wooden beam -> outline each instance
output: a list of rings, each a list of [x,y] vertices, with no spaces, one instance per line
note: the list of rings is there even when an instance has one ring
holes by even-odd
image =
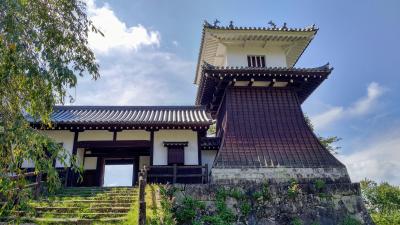
[[[127,141],[81,141],[77,142],[77,147],[80,148],[129,148],[150,148],[151,144],[150,141],[146,140],[136,140],[130,141],[131,140]]]
[[[154,148],[154,131],[150,131],[150,166],[154,165],[153,164],[153,160]]]

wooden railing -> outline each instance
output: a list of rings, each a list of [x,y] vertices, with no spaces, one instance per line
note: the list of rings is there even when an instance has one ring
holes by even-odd
[[[145,193],[145,189],[147,182],[147,169],[145,165],[144,168],[140,171],[138,176],[139,190],[139,206],[138,225],[146,225],[146,210]]]
[[[152,179],[163,178],[172,178],[172,182],[173,184],[177,183],[177,178],[201,178],[201,183],[208,183],[208,166],[206,163],[204,166],[200,165],[189,165],[179,166],[175,164],[171,166],[166,166],[162,165],[158,166],[148,166],[147,175],[148,178],[154,178]],[[184,169],[197,169],[200,171],[198,172],[193,172],[193,171],[186,174],[180,174],[179,171]],[[160,173],[152,173],[152,170],[157,170],[157,169],[161,170],[166,169],[171,171],[172,168],[172,172]]]
[[[42,188],[42,173],[35,174],[37,173],[33,172],[27,172],[27,173],[11,176],[10,177],[11,180],[16,180],[22,178],[32,177],[36,176],[35,182],[29,184],[24,186],[23,189],[32,188],[33,190],[35,200],[36,198],[37,200],[40,196]]]

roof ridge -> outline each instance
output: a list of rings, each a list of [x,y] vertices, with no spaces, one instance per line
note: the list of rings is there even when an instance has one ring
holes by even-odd
[[[204,62],[202,66],[203,71],[204,70],[210,69],[219,70],[279,70],[292,71],[290,70],[297,71],[305,70],[308,71],[329,71],[334,69],[334,68],[330,66],[329,62],[321,66],[315,67],[269,67],[258,67],[238,66],[215,66],[206,62]]]
[[[303,32],[314,32],[319,30],[319,28],[314,24],[301,28],[288,27],[284,26],[280,27],[258,26],[259,27],[241,26],[236,26],[230,25],[224,26],[214,25],[205,20],[203,24],[203,28],[215,29],[224,30],[256,30],[275,31],[284,31]]]
[[[55,105],[54,108],[60,108],[58,109],[65,108],[75,108],[79,109],[88,108],[88,109],[93,108],[101,109],[102,108],[113,108],[117,109],[121,108],[132,109],[182,109],[184,108],[191,109],[204,109],[205,107],[206,106],[198,105],[168,105],[166,106],[158,105],[149,106],[141,105],[95,105]]]

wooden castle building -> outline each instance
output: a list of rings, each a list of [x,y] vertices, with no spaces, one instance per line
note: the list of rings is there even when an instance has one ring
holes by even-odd
[[[254,28],[250,27],[236,27],[231,24],[226,27],[204,22],[197,67],[194,81],[198,88],[194,106],[55,106],[52,118],[54,124],[53,128],[45,128],[39,123],[31,120],[32,125],[63,145],[66,151],[76,156],[84,169],[83,183],[76,183],[74,175],[67,169],[64,174],[67,185],[103,186],[105,165],[133,164],[133,173],[132,184],[136,183],[138,170],[145,165],[149,168],[149,177],[150,181],[183,183],[208,182],[233,182],[241,180],[261,181],[272,180],[276,182],[287,181],[293,178],[300,179],[324,179],[334,182],[350,182],[345,166],[340,162],[323,146],[307,124],[300,106],[307,98],[331,73],[332,69],[328,64],[317,68],[296,68],[295,64],[319,30],[313,26],[300,29],[269,27]],[[212,137],[207,136],[207,131],[214,123],[216,127],[216,134]],[[34,167],[28,160],[22,165],[27,168]],[[55,167],[62,167],[57,161]]]

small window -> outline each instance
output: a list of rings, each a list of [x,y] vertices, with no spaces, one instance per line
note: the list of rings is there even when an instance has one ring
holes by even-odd
[[[168,165],[172,165],[175,164],[180,165],[184,165],[184,147],[182,146],[175,146],[173,147],[168,147]]]
[[[167,161],[168,165],[172,165],[175,164],[180,165],[184,165],[184,148],[188,146],[188,142],[164,142],[164,146],[167,147],[168,152],[168,156]]]
[[[251,55],[247,56],[248,67],[256,67],[260,68],[261,67],[265,67],[266,63],[265,62],[265,56],[263,56],[259,55],[259,56],[254,55]]]

